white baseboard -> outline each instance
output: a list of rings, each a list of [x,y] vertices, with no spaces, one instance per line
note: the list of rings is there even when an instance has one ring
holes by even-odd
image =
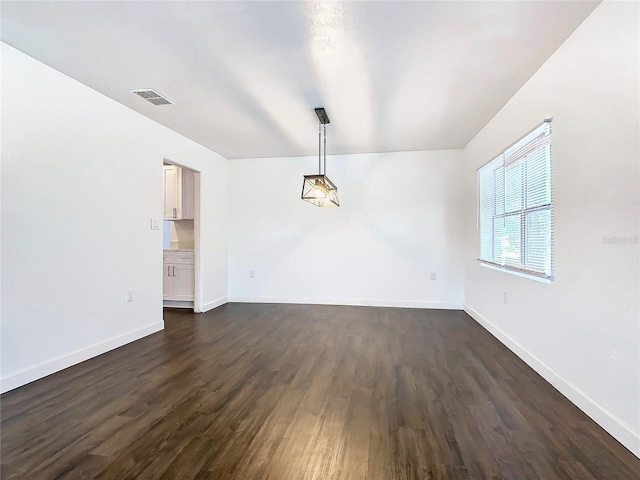
[[[167,300],[163,300],[163,307],[171,308],[175,308],[194,309],[194,302],[192,301],[185,301]]]
[[[610,434],[635,455],[640,457],[640,434],[581,391],[538,358],[532,354],[475,310],[464,303],[464,311],[507,347],[555,388]]]
[[[217,299],[203,304],[203,307],[202,312],[197,312],[199,313],[203,313],[218,307],[227,303],[229,302],[228,297],[222,297]]]
[[[164,322],[157,322],[124,334],[106,340],[58,357],[9,375],[0,379],[0,393],[4,393],[89,359],[164,329]]]
[[[229,298],[229,302],[250,303],[279,303],[302,304],[327,305],[350,306],[396,307],[401,308],[414,308],[437,309],[462,310],[462,303],[452,302],[428,301],[402,300],[389,300],[329,298],[305,297],[286,297],[264,296],[233,296]]]

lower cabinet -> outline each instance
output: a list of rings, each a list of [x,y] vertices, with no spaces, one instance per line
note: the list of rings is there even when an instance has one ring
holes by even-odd
[[[195,279],[195,272],[193,258],[193,252],[164,252],[163,297],[164,300],[185,301],[194,301]]]

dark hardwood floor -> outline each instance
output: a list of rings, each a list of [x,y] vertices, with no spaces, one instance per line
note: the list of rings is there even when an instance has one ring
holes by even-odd
[[[288,305],[229,304],[201,316],[182,311],[165,311],[165,330],[1,396],[1,479],[181,479],[279,480],[570,479],[627,480],[640,478],[640,461],[593,422],[463,312],[408,309]]]

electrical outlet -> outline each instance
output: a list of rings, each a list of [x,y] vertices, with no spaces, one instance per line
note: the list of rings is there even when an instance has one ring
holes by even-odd
[[[506,303],[507,305],[508,301],[507,291],[504,291],[503,294],[503,301],[505,305]]]
[[[250,270],[249,273],[249,278],[253,279],[254,277],[255,279],[255,272],[254,270]]]
[[[430,276],[430,280],[434,281],[437,280],[437,272],[431,272]]]
[[[128,303],[133,301],[133,291],[131,290],[130,289],[127,293],[126,298],[126,302]]]

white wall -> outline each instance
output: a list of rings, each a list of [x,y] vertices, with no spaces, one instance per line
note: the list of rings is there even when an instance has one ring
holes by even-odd
[[[582,409],[638,456],[640,452],[638,436],[640,420],[639,244],[639,99],[639,14],[637,2],[604,2],[594,12],[478,135],[466,146],[464,175],[465,205],[475,205],[475,170],[546,117],[554,116],[552,140],[553,185],[555,192],[555,234],[556,279],[549,285],[480,267],[477,261],[476,213],[472,207],[467,210],[465,218],[465,309],[503,341]],[[611,244],[603,242],[604,237],[631,237],[631,243]],[[503,303],[503,291],[508,291],[508,304]]]
[[[461,248],[461,222],[455,220],[460,204],[459,172],[461,168],[462,150],[333,156],[327,157],[328,177],[337,184],[341,205],[338,209],[318,208],[300,199],[303,175],[317,173],[317,157],[234,160],[229,162],[230,221],[229,254],[229,296],[231,301],[277,302],[370,305],[443,308],[461,308],[463,296],[462,262],[458,254]],[[430,272],[437,272],[437,281],[430,281]],[[248,278],[251,270],[255,271],[255,279]],[[328,131],[328,144],[330,148],[331,135]]]
[[[202,221],[202,298],[206,309],[226,301],[227,274],[226,223],[226,159],[185,138],[2,43],[2,227],[1,370],[2,392],[13,388],[163,328],[162,315],[162,230],[150,230],[151,217],[162,223],[162,163],[165,158],[201,171]],[[134,302],[125,303],[127,291],[132,290]]]

